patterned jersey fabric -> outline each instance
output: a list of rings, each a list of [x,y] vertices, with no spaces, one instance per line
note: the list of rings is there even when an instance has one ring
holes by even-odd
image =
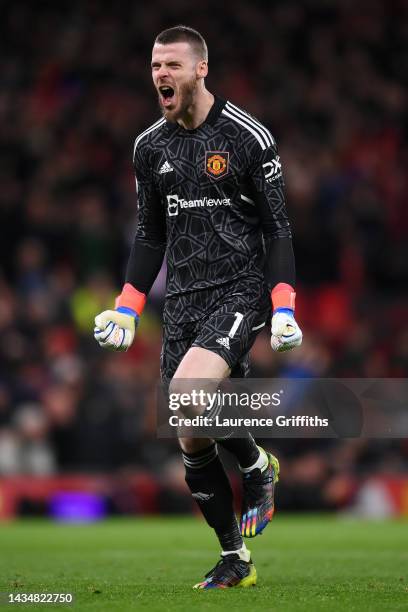
[[[291,237],[285,205],[281,164],[274,139],[268,130],[254,118],[231,103],[215,97],[215,102],[205,122],[193,130],[187,130],[162,118],[137,137],[134,149],[134,165],[137,182],[139,215],[135,240],[151,245],[166,245],[167,273],[166,309],[178,313],[176,318],[169,315],[173,323],[199,319],[206,308],[206,304],[212,302],[212,291],[233,282],[244,280],[254,287],[258,298],[267,291],[264,275],[265,241]],[[189,304],[189,313],[185,313],[186,298]]]

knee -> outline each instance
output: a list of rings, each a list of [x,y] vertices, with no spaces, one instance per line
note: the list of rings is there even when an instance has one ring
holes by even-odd
[[[206,448],[210,446],[213,442],[213,440],[206,438],[179,438],[179,444],[183,452],[188,453],[188,454],[197,452]]]
[[[170,381],[168,385],[168,392],[169,396],[171,396],[175,398],[179,398],[182,394],[187,392],[187,382],[185,379],[175,378],[173,377]]]
[[[177,378],[173,378],[170,382],[168,389],[169,404],[173,410],[177,408],[185,416],[190,418],[202,414],[205,409],[205,405],[201,405],[197,400],[197,390],[189,379]]]

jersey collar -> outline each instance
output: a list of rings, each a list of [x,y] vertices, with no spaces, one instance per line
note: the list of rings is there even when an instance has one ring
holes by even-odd
[[[208,124],[214,126],[220,115],[226,103],[226,101],[214,94],[214,102],[204,122],[194,129],[186,130],[176,123],[170,122],[166,120],[167,130],[172,131],[179,129],[185,133],[195,133],[203,127]]]
[[[214,103],[211,108],[208,114],[206,119],[202,125],[207,123],[214,126],[219,117],[226,103],[227,102],[214,94]]]

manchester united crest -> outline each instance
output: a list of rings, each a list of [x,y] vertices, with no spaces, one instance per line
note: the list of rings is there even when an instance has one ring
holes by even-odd
[[[205,171],[207,175],[212,177],[216,179],[220,178],[224,176],[228,173],[229,167],[229,152],[219,152],[212,151],[206,152],[205,163]]]

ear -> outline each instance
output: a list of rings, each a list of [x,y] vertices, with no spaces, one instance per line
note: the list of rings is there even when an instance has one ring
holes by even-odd
[[[207,76],[208,72],[208,63],[206,60],[202,60],[197,64],[196,69],[196,73],[198,78],[204,78]]]

